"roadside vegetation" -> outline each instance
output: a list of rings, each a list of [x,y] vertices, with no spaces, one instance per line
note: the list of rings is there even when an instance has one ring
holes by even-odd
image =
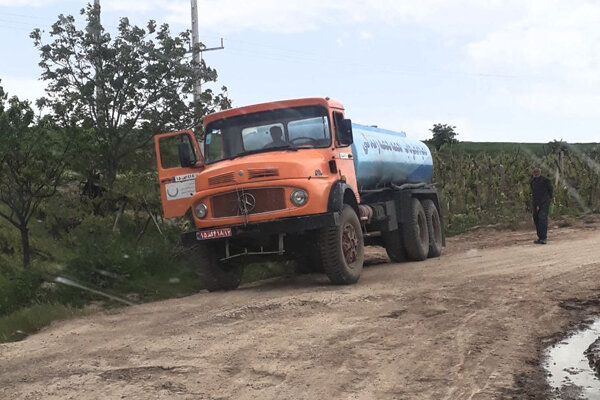
[[[435,124],[431,130],[433,139],[426,141],[432,153],[434,168],[433,181],[439,191],[446,234],[451,236],[476,226],[492,225],[508,229],[516,228],[524,221],[531,221],[529,182],[533,163],[538,162],[542,167],[542,173],[553,181],[554,191],[553,220],[566,216],[577,216],[600,212],[600,143],[574,144],[556,140],[548,143],[493,143],[459,142],[456,127],[444,124]]]
[[[88,5],[78,17],[60,15],[52,26],[34,30],[30,36],[40,55],[41,78],[48,85],[45,97],[37,100],[35,106],[4,92],[0,86],[0,342],[17,339],[55,320],[84,312],[92,302],[99,301],[108,307],[187,295],[199,289],[188,253],[178,243],[179,234],[186,229],[186,221],[164,221],[161,216],[152,138],[155,134],[177,129],[198,128],[205,114],[230,107],[226,87],[216,88],[217,72],[204,63],[194,64],[189,56],[191,45],[190,32],[173,35],[168,25],[150,21],[143,27],[132,25],[127,18],[122,18],[115,33],[105,31],[101,24],[99,7]],[[199,104],[192,101],[193,80],[199,78],[203,84]]]
[[[440,194],[447,235],[458,234],[474,226],[493,225],[509,229],[516,227],[523,221],[531,221],[529,184],[532,164],[535,160],[542,165],[543,174],[552,180],[554,187],[553,219],[559,219],[564,216],[579,216],[585,214],[600,212],[600,144],[590,144],[573,146],[561,141],[557,141],[544,144],[535,145],[505,144],[504,150],[493,145],[490,151],[481,150],[470,152],[470,144],[461,143],[444,145],[438,150],[432,149],[434,167],[434,181]],[[477,149],[485,148],[483,143],[473,143]]]
[[[191,43],[188,31],[174,36],[167,26],[151,21],[144,27],[133,26],[124,17],[113,37],[100,25],[99,10],[90,5],[80,13],[87,27],[79,29],[74,17],[61,15],[47,33],[37,29],[30,35],[40,54],[41,78],[49,85],[46,97],[37,101],[42,117],[36,114],[32,105],[3,92],[0,84],[0,342],[17,340],[55,320],[85,314],[99,303],[107,307],[189,295],[202,287],[194,274],[193,255],[179,243],[179,235],[189,227],[187,220],[162,220],[152,138],[157,133],[194,127],[199,134],[203,115],[232,106],[225,87],[215,92],[216,71],[204,64],[193,66],[188,55]],[[454,126],[435,124],[431,146],[434,159],[434,179],[441,196],[447,235],[456,234],[477,225],[500,224],[509,227],[529,216],[529,173],[533,160],[541,161],[547,174],[555,179],[555,215],[575,215],[600,211],[600,145],[570,145],[561,141],[547,144],[487,144],[458,142]],[[247,267],[243,283],[283,274],[285,267],[276,263]],[[200,73],[204,88],[199,105],[191,103],[192,81]]]

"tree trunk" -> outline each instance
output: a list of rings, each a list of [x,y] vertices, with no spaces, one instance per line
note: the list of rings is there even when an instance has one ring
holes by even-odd
[[[30,264],[30,251],[29,232],[27,226],[21,226],[20,228],[22,248],[23,262],[23,266],[24,268],[28,268]]]
[[[111,208],[116,201],[116,197],[113,188],[116,180],[117,174],[117,167],[111,163],[107,168],[105,172],[104,181],[105,186],[107,191],[105,195],[105,198],[108,202]]]
[[[117,209],[117,213],[113,226],[112,231],[117,233],[119,229],[118,225],[121,218],[124,212],[127,202],[126,198],[122,199],[121,204],[118,210]]]

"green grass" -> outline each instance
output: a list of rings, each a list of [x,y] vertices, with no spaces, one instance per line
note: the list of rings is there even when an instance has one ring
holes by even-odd
[[[27,336],[40,330],[54,321],[62,320],[86,314],[82,310],[59,304],[36,304],[19,310],[5,316],[0,317],[0,343],[2,343],[20,340]]]

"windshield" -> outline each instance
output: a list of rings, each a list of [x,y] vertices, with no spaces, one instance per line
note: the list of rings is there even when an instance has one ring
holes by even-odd
[[[324,107],[312,106],[281,109],[237,116],[212,122],[206,127],[205,146],[205,162],[209,164],[225,159],[229,159],[247,154],[285,149],[295,150],[299,148],[324,148],[330,146],[331,140],[327,111]]]

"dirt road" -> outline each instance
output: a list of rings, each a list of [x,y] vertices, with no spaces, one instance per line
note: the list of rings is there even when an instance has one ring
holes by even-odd
[[[370,251],[371,263],[356,286],[331,287],[324,276],[308,275],[272,280],[227,293],[200,294],[186,298],[131,307],[109,315],[101,314],[58,324],[21,342],[0,345],[0,399],[446,399],[547,398],[543,373],[539,366],[539,350],[548,339],[582,317],[600,309],[600,231],[597,223],[551,231],[548,246],[533,245],[531,232],[476,231],[450,240],[442,258],[419,263],[377,264],[386,257],[380,248]]]

